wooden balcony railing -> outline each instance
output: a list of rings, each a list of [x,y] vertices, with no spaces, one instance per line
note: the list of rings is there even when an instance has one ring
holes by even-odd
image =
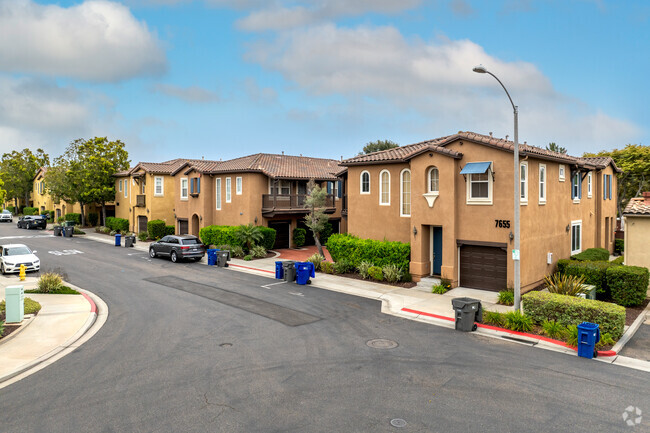
[[[262,208],[263,212],[280,211],[290,211],[305,212],[309,211],[304,206],[307,196],[306,194],[280,194],[276,195],[270,194],[264,194],[262,200]],[[334,195],[328,194],[326,199],[325,208],[334,208],[335,204]]]
[[[146,205],[146,195],[137,195],[136,198],[136,207],[145,207]]]

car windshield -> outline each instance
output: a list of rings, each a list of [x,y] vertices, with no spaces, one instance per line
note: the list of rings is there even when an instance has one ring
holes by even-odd
[[[195,245],[200,243],[198,239],[190,238],[192,239],[183,239],[182,242],[183,245]]]
[[[5,214],[11,214],[11,212],[7,210],[4,210],[0,213]]]
[[[4,256],[11,256],[24,255],[31,254],[31,252],[28,247],[22,246],[21,247],[17,247],[5,248],[4,251]]]

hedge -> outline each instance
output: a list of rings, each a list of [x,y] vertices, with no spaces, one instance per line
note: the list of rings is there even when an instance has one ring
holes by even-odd
[[[616,254],[622,254],[624,251],[624,239],[615,239],[615,244],[614,249]]]
[[[16,210],[15,206],[7,206],[6,209],[7,210],[11,212],[13,214],[15,214],[15,210]]]
[[[609,250],[602,248],[590,248],[582,252],[571,256],[571,259],[581,261],[605,261],[609,260],[610,255]]]
[[[49,221],[54,222],[55,216],[55,211],[53,210],[47,211],[48,213],[48,217]]]
[[[151,239],[159,239],[165,236],[166,232],[166,225],[164,221],[158,219],[156,220],[152,220],[147,222],[147,230],[148,234]]]
[[[326,245],[328,250],[334,261],[347,260],[356,268],[363,260],[372,263],[376,266],[382,267],[392,263],[405,271],[409,270],[410,248],[410,244],[400,242],[380,241],[369,239],[361,239],[355,236],[348,234],[333,234],[329,239]]]
[[[165,235],[175,235],[175,226],[173,225],[166,225],[165,228]]]
[[[199,236],[202,242],[206,245],[226,245],[243,247],[244,246],[237,236],[236,233],[240,226],[224,226],[213,225],[201,228]],[[267,250],[272,249],[275,243],[276,234],[276,230],[268,227],[261,226],[257,226],[262,234],[263,236],[262,244]]]
[[[262,246],[263,246],[268,250],[272,249],[274,247],[276,236],[276,230],[271,228],[267,227],[260,226],[260,231],[261,231],[264,238],[262,242]]]
[[[90,226],[96,226],[99,219],[99,217],[98,213],[92,212],[87,214],[87,220]]]
[[[614,263],[606,261],[581,261],[573,260],[565,264],[563,271],[566,275],[582,276],[586,276],[585,283],[587,284],[595,286],[597,291],[597,297],[602,300],[610,298],[610,291],[607,282],[606,271],[609,267],[618,266]]]
[[[606,272],[607,283],[611,293],[611,298],[616,304],[627,307],[632,307],[641,305],[645,299],[647,294],[649,279],[649,271],[646,267],[628,266],[615,266],[607,269]]]
[[[296,227],[293,231],[293,243],[295,247],[302,247],[305,243],[306,234],[306,230],[305,229],[300,227]]]
[[[622,335],[624,331],[626,312],[624,307],[610,303],[570,296],[537,291],[524,294],[522,298],[524,312],[537,324],[542,324],[545,320],[554,321],[564,326],[577,325],[584,321],[599,324],[602,335],[609,332],[614,340],[618,340]]]
[[[112,217],[107,217],[105,226],[114,231],[125,232],[129,232],[129,222],[127,219]]]
[[[80,225],[81,223],[81,217],[80,213],[67,213],[66,215],[65,213],[64,220],[67,221],[71,221],[76,225]]]
[[[34,207],[24,207],[23,211],[23,215],[38,215],[38,209]]]

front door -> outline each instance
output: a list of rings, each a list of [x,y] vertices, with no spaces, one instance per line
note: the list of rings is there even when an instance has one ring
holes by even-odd
[[[434,227],[432,226],[430,230],[430,234],[431,255],[430,259],[431,261],[431,275],[441,275],[442,255],[442,227]]]
[[[138,233],[145,232],[148,230],[147,225],[148,220],[147,216],[138,216]]]

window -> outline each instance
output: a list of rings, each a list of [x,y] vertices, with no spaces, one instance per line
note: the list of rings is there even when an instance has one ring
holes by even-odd
[[[228,177],[225,180],[225,187],[226,203],[230,203],[231,201],[231,179],[232,178]]]
[[[236,195],[241,195],[242,193],[242,177],[236,177]]]
[[[119,186],[119,192],[122,192],[123,188],[123,180],[119,180],[118,184]]]
[[[581,226],[582,224],[580,220],[578,221],[571,221],[571,255],[576,254],[581,252]]]
[[[144,182],[144,179],[142,179],[141,186],[141,194],[143,194],[144,195],[146,191],[145,189],[146,185]]]
[[[480,174],[470,174],[469,183],[470,181],[470,199],[487,199],[489,196],[489,177],[487,173]]]
[[[466,185],[466,204],[475,205],[492,205],[493,187],[493,180],[492,162],[487,161],[481,162],[468,162],[463,168],[460,173],[464,176]]]
[[[370,194],[370,175],[368,171],[363,171],[360,176],[360,194]]]
[[[215,182],[216,182],[215,188],[216,192],[216,208],[217,210],[221,210],[221,178],[216,178]]]
[[[574,203],[578,203],[580,202],[581,194],[581,177],[580,172],[575,172],[572,177],[572,188],[571,193]]]
[[[410,216],[411,212],[411,174],[410,170],[406,169],[401,172],[400,195],[400,216]]]
[[[338,180],[336,184],[336,189],[337,193],[336,194],[336,198],[340,199],[342,196],[342,181]]]
[[[611,199],[612,195],[612,176],[610,175],[603,175],[603,196],[604,200]]]
[[[380,178],[379,205],[390,205],[390,173],[386,170],[382,170],[380,173]]]
[[[187,200],[188,198],[188,179],[183,177],[180,181],[180,196],[181,200]]]
[[[428,192],[433,193],[431,192],[435,193],[439,192],[439,172],[437,168],[433,167],[429,169],[428,176]]]
[[[539,204],[545,204],[546,202],[546,165],[544,164],[540,164],[539,167]]]
[[[588,198],[592,198],[592,172],[589,172],[587,176],[588,192],[587,196]]]
[[[291,185],[289,181],[283,181],[272,181],[271,184],[270,193],[272,194],[285,195],[289,195],[290,193],[290,187]],[[329,189],[329,185],[328,188],[328,193],[330,193]]]
[[[128,190],[129,184],[128,186],[128,181],[126,178],[124,181],[124,197],[127,198],[128,196]]]
[[[527,204],[528,200],[528,193],[527,195],[528,187],[527,189],[528,183],[528,163],[523,161],[520,165],[520,204]]]
[[[565,181],[565,166],[561,164],[559,166],[559,181]]]
[[[156,178],[155,176],[154,189],[154,196],[162,196],[164,195],[163,182],[163,177],[157,176]]]

